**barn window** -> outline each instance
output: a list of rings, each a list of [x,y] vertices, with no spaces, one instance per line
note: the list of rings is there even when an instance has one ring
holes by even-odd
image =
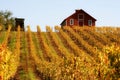
[[[78,20],[83,20],[84,18],[84,14],[78,14]]]
[[[70,19],[70,25],[74,25],[74,19]]]
[[[88,26],[92,26],[92,20],[88,20]]]

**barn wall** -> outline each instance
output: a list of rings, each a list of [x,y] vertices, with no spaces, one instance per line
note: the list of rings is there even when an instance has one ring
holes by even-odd
[[[79,26],[78,18],[78,14],[84,14],[84,22],[83,20],[84,24],[83,22],[84,26],[88,26],[88,20],[92,20],[92,26],[95,26],[95,19],[94,19],[89,15],[81,11],[76,11],[76,13],[75,14],[71,16],[66,19],[67,20],[66,24],[68,25],[66,26]],[[74,19],[74,25],[70,25],[70,19]]]

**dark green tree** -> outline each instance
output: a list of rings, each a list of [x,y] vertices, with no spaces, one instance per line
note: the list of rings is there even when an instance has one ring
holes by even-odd
[[[7,11],[0,11],[0,25],[4,31],[5,30],[8,28],[8,25],[11,25],[13,29],[14,26],[15,28],[15,21],[13,17],[12,16],[12,12],[5,10]]]

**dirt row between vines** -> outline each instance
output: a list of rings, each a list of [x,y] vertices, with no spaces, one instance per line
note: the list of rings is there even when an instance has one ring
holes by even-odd
[[[20,61],[19,66],[15,75],[14,78],[9,79],[11,80],[42,80],[39,74],[36,69],[36,67],[34,63],[34,61],[31,56],[30,53],[28,40],[26,36],[26,34],[27,33],[23,32],[21,34],[21,40],[20,38],[21,44],[20,42],[21,45],[20,52],[21,50],[20,55]]]

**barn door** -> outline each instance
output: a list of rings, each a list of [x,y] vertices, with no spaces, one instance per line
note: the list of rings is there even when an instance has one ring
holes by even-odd
[[[83,21],[79,21],[79,26],[84,26],[84,22]]]
[[[80,26],[84,26],[84,14],[78,14],[78,25]]]

